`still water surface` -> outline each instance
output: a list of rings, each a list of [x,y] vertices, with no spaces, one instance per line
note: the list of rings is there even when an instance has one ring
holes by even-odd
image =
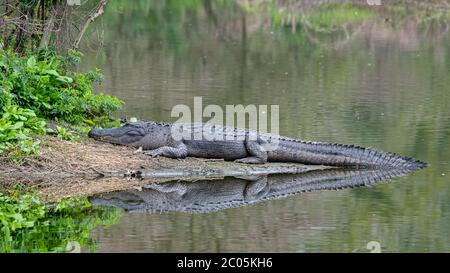
[[[295,29],[274,25],[231,4],[204,4],[210,1],[186,1],[185,6],[178,1],[135,1],[122,4],[113,1],[84,45],[86,52],[82,70],[98,67],[104,71],[105,80],[98,90],[117,96],[127,103],[122,114],[147,119],[173,122],[170,113],[173,106],[179,104],[193,105],[193,96],[202,96],[204,105],[251,104],[280,105],[280,133],[287,136],[318,141],[346,143],[373,147],[414,157],[430,163],[431,167],[375,187],[316,192],[206,214],[168,213],[123,213],[118,223],[108,228],[98,228],[92,234],[99,252],[130,251],[134,252],[231,251],[347,252],[366,251],[368,241],[379,241],[383,251],[433,251],[450,252],[450,144],[450,35],[444,23],[423,24],[408,18],[394,25],[395,18],[381,20],[377,14],[354,24],[346,30],[337,30],[329,34],[316,34],[300,26]]]

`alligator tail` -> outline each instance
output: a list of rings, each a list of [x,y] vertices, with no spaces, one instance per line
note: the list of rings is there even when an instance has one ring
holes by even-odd
[[[416,170],[430,166],[426,163],[415,159],[411,157],[402,156],[394,153],[386,152],[371,148],[366,148],[352,145],[311,142],[299,141],[282,141],[282,150],[288,151],[288,157],[285,159],[307,164],[313,164],[328,165],[342,167],[371,168],[391,168],[411,170]]]

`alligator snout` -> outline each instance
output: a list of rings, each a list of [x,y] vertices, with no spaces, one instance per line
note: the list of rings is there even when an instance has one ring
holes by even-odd
[[[101,129],[95,128],[95,127],[93,128],[89,131],[88,136],[92,138],[99,138],[101,135]]]

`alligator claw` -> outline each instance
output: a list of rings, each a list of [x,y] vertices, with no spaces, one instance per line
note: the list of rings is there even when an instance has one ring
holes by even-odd
[[[150,151],[148,152],[144,152],[144,154],[149,156],[153,158],[156,158],[160,156],[160,153],[158,152]]]

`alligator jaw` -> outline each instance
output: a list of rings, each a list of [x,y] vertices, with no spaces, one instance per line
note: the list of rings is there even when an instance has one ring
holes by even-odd
[[[114,138],[118,138],[123,135],[123,133],[119,133],[116,129],[105,129],[93,128],[89,131],[88,136],[96,140],[108,142],[114,142]]]
[[[115,144],[128,145],[138,141],[145,135],[139,133],[135,130],[130,128],[122,127],[118,128],[110,128],[104,129],[94,128],[89,131],[88,136],[96,140],[110,143]]]
[[[89,131],[88,136],[97,140],[101,140],[102,136],[102,134],[101,129],[95,128],[93,128]]]

